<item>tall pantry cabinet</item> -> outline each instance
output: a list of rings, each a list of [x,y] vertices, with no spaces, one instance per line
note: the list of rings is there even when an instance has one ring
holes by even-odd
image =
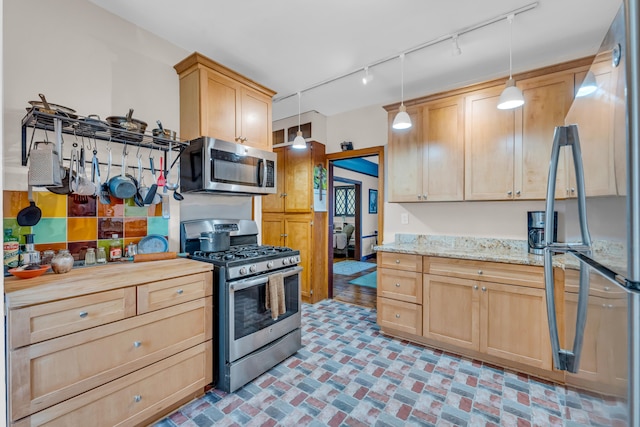
[[[302,150],[295,149],[290,146],[278,147],[273,150],[277,155],[277,193],[262,197],[262,240],[264,244],[290,247],[300,251],[302,272],[301,277],[301,293],[303,301],[313,303],[328,297],[327,278],[327,243],[326,228],[327,212],[318,212],[314,210],[314,171],[317,166],[325,167],[325,146],[321,143],[312,141],[307,143],[307,148]],[[323,197],[327,197],[326,192]]]

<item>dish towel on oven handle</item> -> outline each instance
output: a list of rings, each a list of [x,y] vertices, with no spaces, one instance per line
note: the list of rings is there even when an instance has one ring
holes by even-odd
[[[284,279],[282,273],[275,273],[270,275],[266,288],[266,292],[265,305],[266,309],[271,309],[271,316],[273,320],[277,320],[278,316],[286,313],[286,306],[284,284]]]

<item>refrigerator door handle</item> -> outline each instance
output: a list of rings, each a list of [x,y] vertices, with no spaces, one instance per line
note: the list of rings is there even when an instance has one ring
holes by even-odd
[[[577,125],[555,127],[548,178],[545,215],[544,277],[548,321],[554,366],[560,370],[567,370],[575,373],[578,369],[586,321],[589,285],[589,276],[588,267],[581,264],[577,315],[576,322],[576,334],[571,352],[561,348],[558,330],[555,299],[555,281],[553,269],[553,254],[555,249],[559,252],[566,252],[571,249],[571,245],[554,245],[553,240],[556,180],[560,155],[560,149],[564,146],[572,147],[573,160],[576,173],[576,183],[578,191],[578,207],[582,242],[577,245],[582,249],[590,250],[591,243],[586,215],[586,198],[584,188],[584,176]]]

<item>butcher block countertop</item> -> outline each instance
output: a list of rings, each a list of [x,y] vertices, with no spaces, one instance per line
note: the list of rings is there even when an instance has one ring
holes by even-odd
[[[211,271],[214,265],[208,263],[180,258],[167,260],[135,263],[129,262],[112,263],[98,266],[73,268],[70,272],[63,274],[56,274],[50,271],[39,277],[28,279],[21,279],[14,277],[6,277],[4,283],[6,308],[10,309],[62,299],[131,286],[134,286],[171,278]]]
[[[528,253],[528,242],[524,240],[501,239],[449,236],[397,234],[393,243],[385,244],[373,247],[375,251],[384,252],[401,253],[473,260],[497,262],[537,266],[543,266],[543,256]],[[625,255],[623,249],[619,244],[607,242],[594,242],[593,246],[595,251],[602,257],[610,258],[610,265],[624,264]],[[574,269],[578,268],[578,263],[573,256],[565,255],[555,255],[553,259],[553,267]]]

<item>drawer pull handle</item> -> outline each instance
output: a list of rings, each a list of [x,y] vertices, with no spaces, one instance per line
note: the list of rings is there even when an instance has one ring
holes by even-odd
[[[400,287],[400,284],[398,283],[395,284],[396,287]]]
[[[396,319],[397,318],[400,318],[400,314],[395,314]]]
[[[183,290],[182,289],[178,289],[177,292],[177,294],[181,295],[182,293],[183,295]]]
[[[482,287],[482,291],[485,292],[486,292],[487,288],[486,287]]]
[[[82,311],[79,314],[79,316],[80,318],[84,318],[88,316],[88,312],[84,311]]]
[[[474,290],[477,290],[479,288],[478,285],[474,285]]]
[[[134,402],[136,402],[136,403],[141,401],[142,398],[141,395],[135,395],[134,398]]]
[[[135,348],[139,348],[142,344],[142,342],[140,341],[135,341],[133,344]]]
[[[395,261],[396,264],[399,264],[400,262],[399,258],[398,260],[397,258]]]
[[[483,271],[482,270],[478,270],[478,275],[482,275],[483,273]]]

